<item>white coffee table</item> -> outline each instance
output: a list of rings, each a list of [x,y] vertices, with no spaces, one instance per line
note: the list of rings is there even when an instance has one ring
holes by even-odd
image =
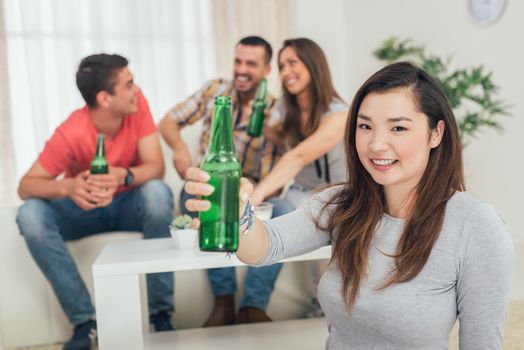
[[[244,265],[235,256],[228,260],[223,253],[208,253],[197,250],[175,250],[171,238],[144,240],[108,243],[96,260],[92,268],[94,281],[99,343],[99,350],[111,350],[120,349],[133,350],[152,349],[154,342],[148,334],[146,343],[143,329],[147,329],[144,322],[148,323],[148,316],[142,314],[142,310],[139,279],[141,274],[239,266]],[[313,260],[329,258],[331,254],[331,247],[327,246],[310,253],[284,260],[285,261],[296,261]],[[169,335],[159,335],[163,343]],[[173,335],[173,348],[176,348],[176,335]]]

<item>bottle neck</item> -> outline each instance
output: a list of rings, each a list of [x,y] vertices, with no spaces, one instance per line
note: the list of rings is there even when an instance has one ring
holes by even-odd
[[[262,79],[260,82],[256,92],[255,100],[261,101],[265,102],[267,98],[267,83],[266,79]]]
[[[98,136],[97,142],[97,146],[95,154],[95,157],[104,158],[105,158],[105,137],[102,136]]]
[[[230,153],[234,154],[235,152],[233,137],[233,133],[231,113],[229,103],[224,105],[215,105],[215,109],[213,119],[210,139],[209,144],[209,153]]]

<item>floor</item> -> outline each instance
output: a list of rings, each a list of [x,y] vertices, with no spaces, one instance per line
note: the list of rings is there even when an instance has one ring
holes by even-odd
[[[513,300],[510,304],[504,335],[505,342],[504,343],[504,350],[520,350],[524,349],[524,300]],[[15,350],[61,350],[61,344],[54,345],[51,345],[35,347],[26,347],[18,348]],[[458,327],[455,327],[450,338],[450,350],[454,350],[458,349]]]

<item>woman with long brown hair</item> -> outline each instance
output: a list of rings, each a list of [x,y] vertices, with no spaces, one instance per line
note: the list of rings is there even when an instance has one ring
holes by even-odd
[[[326,184],[342,182],[347,178],[343,141],[344,132],[349,106],[341,99],[333,84],[327,59],[320,45],[307,38],[286,39],[277,56],[279,73],[282,84],[282,93],[271,113],[271,122],[281,126],[277,131],[267,127],[264,134],[276,144],[281,143],[286,152],[269,173],[255,188],[251,197],[254,205],[273,195],[290,181],[294,180],[282,199],[272,198],[273,203],[280,202],[280,206],[296,208],[305,203],[315,189]],[[327,265],[327,261],[307,261],[306,265],[311,279],[313,292],[312,301],[305,313],[304,317],[317,317],[323,315],[318,299],[317,291],[320,278]]]
[[[284,200],[296,206],[302,204],[304,198],[308,198],[311,191],[321,185],[343,181],[346,177],[346,170],[343,141],[344,129],[347,119],[348,105],[341,98],[334,88],[326,56],[318,44],[307,38],[286,39],[277,56],[280,79],[282,83],[283,96],[277,100],[271,114],[271,122],[281,125],[277,131],[266,127],[266,135],[275,143],[282,143],[287,150],[268,175],[257,185],[252,194],[252,200],[255,205],[286,185],[289,181],[295,179]]]
[[[313,196],[308,204],[283,217],[263,222],[256,220],[251,231],[241,239],[237,256],[247,263],[261,265],[310,251],[332,242],[333,253],[330,265],[319,286],[320,301],[326,315],[330,333],[327,343],[328,349],[447,349],[449,334],[456,320],[460,320],[460,349],[502,349],[502,333],[510,288],[513,259],[513,243],[503,221],[492,206],[476,198],[464,189],[462,154],[457,125],[447,99],[435,80],[422,70],[408,63],[398,63],[386,67],[371,76],[356,93],[350,111],[345,137],[348,177],[345,183],[325,190]],[[206,173],[193,167],[186,189],[192,193],[206,195]],[[185,204],[191,210],[207,210],[208,202],[194,200]],[[247,200],[251,186],[244,182],[240,198]]]

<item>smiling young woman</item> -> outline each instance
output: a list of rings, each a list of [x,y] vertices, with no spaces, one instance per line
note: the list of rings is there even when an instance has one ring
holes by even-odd
[[[343,184],[333,186],[314,195],[306,205],[285,216],[263,222],[256,220],[251,233],[240,240],[237,256],[244,262],[261,266],[310,251],[331,243],[333,248],[330,266],[319,283],[319,299],[329,325],[328,349],[367,348],[390,349],[447,349],[449,334],[456,320],[460,319],[460,347],[466,349],[502,349],[502,332],[509,295],[514,256],[512,239],[495,208],[465,191],[463,175],[462,151],[457,125],[447,99],[434,79],[421,69],[408,63],[397,63],[386,67],[371,76],[356,93],[350,110],[344,138],[348,175]],[[193,169],[191,182],[200,182],[201,170]],[[240,196],[246,198],[251,188],[245,184]],[[197,210],[198,202],[187,202],[187,207]]]
[[[271,115],[273,121],[279,120],[283,123],[278,131],[276,143],[282,143],[285,152],[266,177],[256,186],[252,196],[253,203],[257,204],[276,191],[280,191],[292,179],[293,183],[280,202],[293,208],[297,208],[306,202],[316,187],[344,181],[346,176],[346,168],[343,144],[344,130],[349,106],[340,98],[333,84],[327,59],[320,45],[307,38],[286,39],[278,54],[278,66],[282,87],[282,95],[277,101]],[[316,292],[320,277],[327,264],[325,261],[308,261],[306,265],[310,275],[314,292],[311,303],[303,317],[318,317],[323,315]]]

